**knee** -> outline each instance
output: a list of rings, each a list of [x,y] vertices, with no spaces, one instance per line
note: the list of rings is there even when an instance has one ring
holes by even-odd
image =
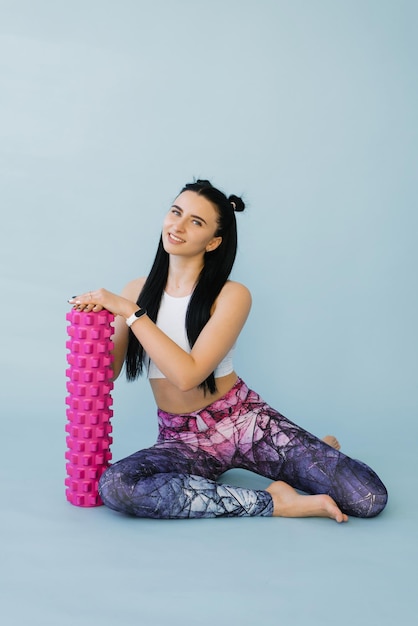
[[[126,498],[123,497],[122,480],[121,471],[120,473],[114,464],[105,470],[100,479],[98,485],[98,489],[99,495],[104,505],[116,511],[122,512],[126,512]]]
[[[152,507],[155,506],[155,498],[153,498],[152,487],[148,484],[150,479],[142,476],[140,472],[133,474],[123,462],[124,461],[120,461],[106,469],[99,481],[98,488],[100,497],[104,505],[113,510],[122,513],[133,516],[142,517],[154,517]]]
[[[388,497],[387,489],[377,477],[377,484],[367,486],[367,493],[353,505],[354,511],[350,514],[361,518],[371,518],[375,517],[381,513],[387,505]]]
[[[365,518],[370,518],[375,517],[381,513],[386,506],[388,499],[387,489],[378,476],[369,466],[360,461],[345,457],[339,465],[338,470],[335,475],[336,499],[344,513],[354,517]]]
[[[375,517],[383,511],[387,504],[388,496],[386,489],[384,491],[376,494],[371,494],[370,500],[366,507],[364,516],[362,517],[369,518]]]
[[[108,495],[111,490],[110,486],[113,482],[112,471],[112,466],[109,466],[104,472],[101,476],[99,480],[98,486],[98,490],[100,497],[104,504],[107,504],[106,500],[107,500]]]

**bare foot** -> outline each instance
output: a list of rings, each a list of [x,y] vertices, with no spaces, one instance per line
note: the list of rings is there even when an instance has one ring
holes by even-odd
[[[323,441],[327,444],[333,448],[337,450],[340,450],[341,446],[339,442],[335,436],[327,435],[321,440]]]
[[[327,517],[340,523],[348,521],[347,515],[342,512],[332,498],[326,494],[310,495],[301,495],[296,490],[286,483],[282,481],[276,481],[271,484],[265,489],[272,495],[274,507],[273,516],[286,517]]]

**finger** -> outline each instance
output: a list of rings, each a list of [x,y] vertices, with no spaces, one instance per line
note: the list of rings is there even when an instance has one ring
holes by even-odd
[[[88,312],[93,310],[96,312],[98,312],[105,308],[102,304],[98,304],[103,300],[103,295],[104,289],[94,291],[90,291],[83,294],[71,297],[68,301],[75,309]]]
[[[71,304],[73,304],[73,309],[84,312],[88,313],[89,312],[99,312],[105,308],[101,305],[91,301],[94,297],[90,298],[90,292],[81,296],[73,296],[67,301]]]
[[[74,304],[78,306],[82,305],[85,306],[88,304],[95,304],[95,299],[93,293],[94,292],[87,292],[87,293],[80,295],[76,296],[72,296],[68,301],[70,304]]]
[[[75,304],[73,305],[78,306],[83,303],[83,296],[77,295],[79,296],[73,296],[67,301],[71,304]]]

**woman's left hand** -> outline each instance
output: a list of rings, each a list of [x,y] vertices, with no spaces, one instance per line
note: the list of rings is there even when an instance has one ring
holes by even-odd
[[[68,302],[73,305],[73,308],[79,311],[88,312],[97,312],[106,309],[115,315],[119,315],[125,318],[127,318],[138,309],[138,305],[135,303],[123,297],[102,288],[96,291],[91,291],[71,298]]]

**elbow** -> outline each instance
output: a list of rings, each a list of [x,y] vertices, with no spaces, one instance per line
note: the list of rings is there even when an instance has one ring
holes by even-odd
[[[112,371],[112,382],[116,381],[119,376],[124,368],[127,350],[123,348],[125,347],[115,342],[114,347],[112,354],[112,361],[111,365]]]
[[[119,365],[114,364],[113,365],[112,369],[113,373],[111,380],[113,382],[117,380],[122,370],[123,364],[117,364]]]
[[[194,375],[183,373],[183,376],[181,373],[177,378],[177,380],[173,381],[176,387],[183,393],[189,392],[195,389],[202,381]]]
[[[166,373],[167,377],[170,381],[180,392],[185,393],[192,391],[202,382],[201,378],[198,374],[196,364],[195,362],[182,362],[178,361],[174,370]]]
[[[186,393],[196,389],[205,379],[207,376],[206,372],[202,372],[202,368],[188,355],[189,361],[181,361],[180,359],[176,362],[173,361],[170,368],[161,367],[161,370],[164,376],[182,393]]]
[[[187,379],[184,379],[177,381],[176,385],[180,392],[184,393],[188,392],[194,389],[197,385],[189,380]]]

